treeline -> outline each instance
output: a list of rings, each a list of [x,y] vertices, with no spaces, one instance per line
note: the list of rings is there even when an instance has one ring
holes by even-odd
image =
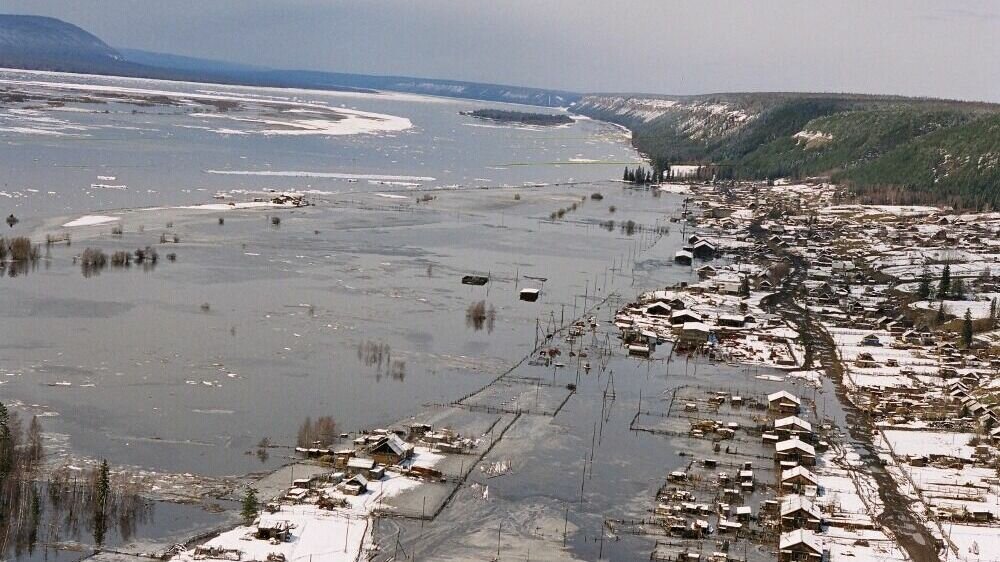
[[[622,178],[624,182],[639,185],[645,185],[658,183],[663,176],[663,172],[656,168],[646,168],[640,165],[633,168],[625,167]]]
[[[32,550],[37,540],[37,531],[40,520],[41,501],[37,487],[32,481],[44,453],[41,427],[37,416],[33,416],[27,428],[18,414],[9,410],[4,404],[0,403],[0,558],[6,559],[5,555],[12,546],[14,550]]]
[[[493,109],[479,109],[474,111],[461,112],[461,114],[484,119],[500,122],[518,123],[531,125],[550,126],[568,124],[573,122],[573,119],[564,114],[550,114],[523,112]]]

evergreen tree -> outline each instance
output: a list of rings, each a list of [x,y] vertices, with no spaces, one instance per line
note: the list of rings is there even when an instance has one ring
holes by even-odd
[[[971,348],[973,337],[973,325],[972,321],[971,310],[967,308],[963,319],[962,332],[962,342],[965,348]]]
[[[917,292],[917,295],[920,300],[926,300],[929,298],[931,291],[931,282],[929,274],[925,269],[921,276],[920,281]]]
[[[942,300],[946,299],[950,293],[951,287],[950,265],[945,264],[939,284],[937,296]]]
[[[96,502],[96,510],[102,517],[107,511],[108,501],[110,498],[111,489],[110,484],[110,472],[108,463],[105,458],[100,465],[98,477],[96,484],[95,496]]]
[[[937,325],[943,324],[946,319],[946,315],[943,300],[939,305],[936,316],[935,320]]]
[[[105,458],[101,463],[95,484],[94,497],[94,528],[93,532],[95,542],[99,547],[103,545],[103,541],[107,530],[107,523],[108,505],[111,493],[110,482],[110,472],[108,463]]]
[[[951,284],[952,298],[956,300],[965,300],[965,288],[964,281],[960,278],[954,280]]]
[[[255,489],[251,487],[248,487],[243,499],[242,504],[241,516],[245,525],[250,526],[258,515],[259,509],[259,505]]]
[[[10,428],[9,424],[10,422],[9,412],[4,404],[0,402],[0,480],[3,480],[6,475],[11,471],[13,463],[13,451]]]
[[[991,300],[990,311],[991,327],[995,327],[997,322],[998,314],[1000,310],[998,310],[998,301],[996,297]]]
[[[629,169],[627,166],[624,169],[623,176],[622,180],[627,182],[630,181],[629,178]]]

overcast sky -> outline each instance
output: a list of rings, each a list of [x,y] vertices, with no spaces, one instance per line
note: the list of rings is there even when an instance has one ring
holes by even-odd
[[[1000,101],[1000,2],[953,0],[684,0],[355,0],[4,0],[0,11],[56,16],[91,31],[112,45],[277,67],[447,78],[591,91],[636,91],[662,93],[701,93],[725,91],[840,91],[918,95]]]

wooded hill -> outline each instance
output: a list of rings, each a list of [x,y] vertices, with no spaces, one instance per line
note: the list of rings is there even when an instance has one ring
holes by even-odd
[[[633,144],[663,170],[667,164],[715,164],[720,177],[737,179],[800,178],[827,175],[850,186],[861,201],[896,204],[943,203],[965,208],[1000,208],[1000,105],[992,104],[883,96],[819,94],[763,93],[673,97],[659,96],[585,95],[572,110],[588,116],[621,124],[633,130]]]

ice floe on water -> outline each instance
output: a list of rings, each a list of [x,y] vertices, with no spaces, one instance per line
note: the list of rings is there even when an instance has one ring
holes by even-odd
[[[119,217],[115,217],[103,215],[87,215],[65,223],[62,226],[66,228],[103,225],[120,220]]]
[[[208,174],[227,175],[262,176],[267,177],[306,177],[353,180],[398,181],[408,181],[419,182],[436,181],[435,177],[400,175],[368,174],[360,174],[336,172],[290,171],[274,171],[264,170],[260,171],[248,170],[204,170]]]
[[[279,114],[283,118],[241,117],[226,114],[206,113],[193,114],[197,117],[226,120],[263,126],[258,129],[239,132],[278,136],[313,135],[327,135],[334,136],[404,131],[412,127],[412,123],[408,118],[390,115],[341,108],[325,110],[325,114],[319,111],[311,111],[310,114],[318,114],[322,117],[303,118],[290,116],[291,110]],[[233,129],[209,129],[218,132],[232,133]]]
[[[323,102],[308,102],[285,98],[245,95],[235,93],[195,91],[186,92],[154,88],[136,88],[97,84],[88,84],[27,80],[0,79],[0,84],[23,87],[73,91],[94,96],[116,96],[115,101],[128,96],[158,103],[163,102],[191,106],[229,104],[237,107],[223,113],[201,112],[190,114],[195,117],[250,124],[256,126],[245,129],[203,127],[207,130],[221,134],[302,135],[320,135],[335,136],[405,131],[413,126],[408,118],[392,115],[333,106]],[[0,115],[0,131],[28,134],[64,136],[64,131],[83,131],[89,128],[42,115],[41,111],[33,109],[15,109]],[[254,116],[242,116],[238,113],[250,113]]]

